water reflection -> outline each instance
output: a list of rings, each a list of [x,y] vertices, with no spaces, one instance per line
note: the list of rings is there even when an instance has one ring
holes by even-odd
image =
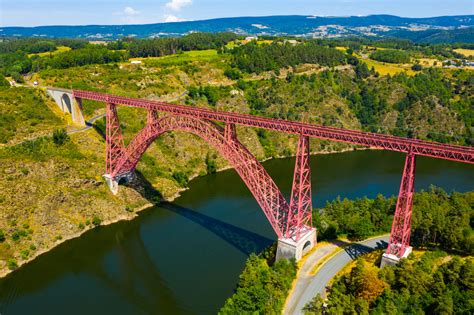
[[[150,257],[141,237],[141,229],[139,221],[119,222],[115,228],[102,227],[86,233],[80,238],[72,240],[62,244],[33,263],[25,266],[0,282],[0,310],[1,314],[20,313],[48,314],[55,313],[55,306],[49,303],[38,303],[37,299],[32,299],[29,305],[23,305],[19,303],[12,305],[17,299],[27,297],[32,293],[44,291],[65,279],[70,279],[70,285],[77,286],[85,292],[93,294],[104,289],[108,291],[107,295],[112,295],[135,307],[134,313],[150,314],[150,310],[160,310],[167,314],[179,314],[184,312],[175,301],[173,293],[162,278],[159,271]],[[70,305],[70,314],[88,313],[83,307],[90,303],[97,311],[98,303],[94,302],[94,298],[91,294],[91,300],[78,305]],[[83,280],[92,278],[100,284],[99,289],[96,287],[82,286]],[[110,305],[104,305],[103,310],[105,314],[110,309]],[[113,267],[107,262],[113,259]],[[98,293],[96,297],[100,299],[102,294]],[[44,298],[53,298],[47,294]],[[57,301],[60,306],[62,301]]]

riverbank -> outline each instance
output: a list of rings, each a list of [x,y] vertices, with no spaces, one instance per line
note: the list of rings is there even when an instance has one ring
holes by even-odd
[[[38,258],[42,255],[48,253],[56,247],[65,242],[79,237],[83,235],[83,234],[100,226],[104,226],[112,224],[123,221],[128,221],[132,220],[137,217],[140,212],[154,206],[153,204],[149,203],[145,205],[133,210],[128,214],[124,214],[120,215],[113,219],[103,221],[100,225],[95,225],[91,224],[85,227],[82,231],[78,232],[65,236],[58,240],[50,247],[46,249],[42,249],[37,251],[32,255],[30,256],[28,260],[23,260],[17,263],[18,267],[12,270],[5,267],[0,270],[0,278],[6,277],[9,274],[17,270],[23,266],[33,261]]]
[[[60,239],[57,239],[51,244],[47,248],[43,248],[31,253],[27,260],[21,260],[17,262],[17,268],[13,269],[9,269],[6,263],[0,270],[0,278],[4,277],[25,265],[33,261],[37,258],[46,253],[47,253],[59,245],[69,240],[79,237],[85,233],[99,226],[104,226],[116,223],[122,221],[128,221],[132,220],[138,216],[140,212],[154,206],[153,202],[146,204],[130,210],[125,213],[121,213],[114,217],[104,220],[97,226],[92,224],[86,225],[85,224],[83,229],[79,231],[75,231],[70,234],[63,234]],[[358,148],[353,147],[340,150],[314,152],[310,152],[312,156],[326,154],[333,154],[370,149],[371,148]],[[181,196],[183,192],[189,189],[189,187],[179,189],[179,190],[169,198],[162,198],[162,201],[168,202],[172,202]],[[275,159],[282,159],[294,157],[294,155],[282,156],[272,157],[259,161],[262,163]],[[216,172],[220,172],[231,169],[233,167],[229,165],[216,170]],[[199,174],[195,174],[189,178],[189,184],[195,179],[201,177]]]

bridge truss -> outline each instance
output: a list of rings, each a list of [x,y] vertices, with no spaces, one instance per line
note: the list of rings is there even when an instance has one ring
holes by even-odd
[[[424,156],[466,163],[474,164],[474,148],[365,132],[262,117],[245,114],[234,113],[118,96],[95,92],[76,90],[72,91],[74,98],[105,102],[107,111],[106,141],[107,145],[107,176],[112,180],[116,180],[133,172],[141,156],[156,137],[165,132],[173,130],[182,130],[195,133],[212,145],[229,161],[243,180],[261,207],[278,237],[292,239],[297,242],[312,226],[311,179],[311,172],[309,164],[309,138],[318,138],[385,150],[400,152],[407,154],[387,253],[401,258],[409,246],[410,230],[414,185],[416,156]],[[298,135],[299,137],[290,203],[289,205],[267,172],[249,151],[238,141],[235,130],[235,125],[247,126]],[[116,109],[117,105],[147,109],[147,124],[125,148]],[[158,119],[157,112],[168,113],[166,117]],[[215,122],[225,122],[225,128],[217,126]]]

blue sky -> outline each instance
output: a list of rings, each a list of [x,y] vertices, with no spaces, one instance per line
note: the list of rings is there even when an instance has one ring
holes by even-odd
[[[336,16],[382,14],[390,14],[408,17],[427,17],[432,16],[474,14],[474,0],[130,0],[126,1],[122,0],[0,0],[0,26],[67,25],[106,24],[137,24],[167,22],[174,22],[184,20],[197,20],[221,17],[279,15],[299,14],[304,15],[329,15]]]

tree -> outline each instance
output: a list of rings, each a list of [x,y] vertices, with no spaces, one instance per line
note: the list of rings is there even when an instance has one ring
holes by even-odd
[[[10,270],[14,270],[18,268],[18,266],[17,261],[13,258],[9,258],[7,261],[7,266]]]
[[[184,172],[178,171],[172,174],[173,179],[182,187],[186,187],[188,183],[189,179],[187,175]]]
[[[357,63],[355,67],[355,71],[357,78],[362,79],[366,78],[370,76],[370,71],[367,66],[364,62],[359,62],[361,63]]]
[[[102,220],[96,215],[95,215],[92,220],[92,222],[95,226],[99,226],[101,224]]]
[[[208,174],[212,174],[216,172],[217,170],[217,164],[215,158],[215,156],[210,156],[212,155],[208,153],[206,156],[205,162],[206,164],[206,169]]]
[[[237,80],[242,78],[242,75],[239,70],[234,68],[230,68],[225,70],[224,73],[225,76],[232,80]]]
[[[324,301],[320,294],[319,293],[302,309],[306,312],[304,313],[315,314],[325,314]]]

